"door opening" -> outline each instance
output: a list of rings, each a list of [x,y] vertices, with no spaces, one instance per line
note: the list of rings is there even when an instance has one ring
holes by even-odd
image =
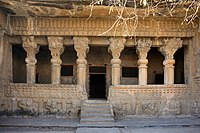
[[[105,84],[106,78],[105,79],[106,75],[104,74],[90,74],[90,89],[89,94],[90,92],[90,98],[106,98],[106,82]]]
[[[89,79],[89,98],[106,98],[106,67],[102,66],[90,66],[89,69],[89,74],[90,72]]]

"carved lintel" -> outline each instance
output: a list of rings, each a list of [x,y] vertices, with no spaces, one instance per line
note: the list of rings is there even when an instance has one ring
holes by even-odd
[[[114,60],[115,59],[119,59],[121,51],[124,49],[124,45],[126,41],[126,39],[121,37],[117,38],[111,38],[109,39],[110,43],[110,45],[108,51],[108,52],[112,54]]]
[[[75,37],[73,38],[74,44],[74,49],[76,50],[78,58],[81,59],[85,59],[86,58],[86,54],[89,52],[89,48],[88,43],[89,45],[89,39],[86,37]]]
[[[24,49],[27,53],[27,56],[25,60],[27,64],[31,65],[35,65],[37,62],[36,58],[35,57],[35,56],[38,52],[39,51],[39,47],[35,41],[34,38],[34,36],[24,36],[20,37],[22,38],[22,43],[23,41],[22,45]]]
[[[60,60],[60,55],[64,52],[63,39],[63,37],[48,37],[49,48],[51,52],[52,60],[51,58],[51,63],[54,65],[59,65],[59,67],[62,62],[61,58]]]
[[[151,46],[152,46],[152,41],[150,39],[142,38],[144,39],[141,38],[139,39],[138,40],[136,44],[137,44],[137,48],[136,51],[138,55],[139,59],[146,59],[148,51],[149,51]]]
[[[172,39],[166,38],[168,39],[164,39],[163,42],[163,46],[160,47],[159,50],[165,57],[165,59],[173,59],[174,54],[177,50],[178,49],[182,47],[182,45],[183,41],[179,38],[170,38]]]

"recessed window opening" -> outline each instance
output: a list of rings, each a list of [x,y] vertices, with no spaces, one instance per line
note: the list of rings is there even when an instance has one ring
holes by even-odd
[[[73,76],[73,65],[62,65],[61,68],[61,76]]]
[[[138,77],[138,68],[136,67],[122,67],[122,77],[127,78],[131,78]]]

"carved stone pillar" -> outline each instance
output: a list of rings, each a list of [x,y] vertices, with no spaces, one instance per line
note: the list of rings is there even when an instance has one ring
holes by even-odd
[[[34,40],[34,36],[22,36],[22,43],[23,41],[22,45],[25,50],[27,54],[27,56],[25,60],[26,64],[27,76],[27,83],[35,83],[36,69],[35,63],[36,65],[37,61],[35,57],[36,54],[38,53],[39,49],[38,45],[36,44]]]
[[[51,83],[54,84],[60,84],[60,78],[61,68],[62,60],[60,59],[60,55],[64,52],[63,39],[63,37],[48,37],[49,48],[51,52],[51,57],[52,55],[51,61],[52,65],[51,66]]]
[[[111,58],[112,72],[112,85],[118,85],[120,84],[121,70],[121,60],[119,59],[121,51],[124,49],[124,45],[126,41],[126,39],[124,38],[110,38],[109,41],[110,41],[110,45],[108,51],[108,52],[112,54],[113,58],[112,60]]]
[[[86,70],[87,60],[84,58],[86,58],[86,54],[89,52],[89,48],[88,43],[89,45],[89,39],[86,37],[75,37],[73,38],[74,42],[74,49],[76,50],[78,59],[76,60],[77,66],[78,64],[77,69],[77,84],[83,86],[84,92],[85,94],[86,92]]]
[[[147,68],[148,60],[145,58],[147,58],[147,54],[150,49],[150,48],[152,45],[152,41],[149,39],[145,39],[146,38],[142,39],[139,39],[137,42],[137,47],[136,51],[138,55],[139,60],[137,61],[139,62],[137,62],[139,66],[138,65],[139,71],[139,85],[147,85]]]
[[[178,49],[182,47],[182,43],[183,41],[179,38],[174,38],[170,39],[167,39],[163,40],[163,46],[160,47],[159,50],[165,57],[165,60],[163,61],[164,69],[164,84],[174,84],[174,68],[175,60],[173,58],[174,54],[177,50]]]

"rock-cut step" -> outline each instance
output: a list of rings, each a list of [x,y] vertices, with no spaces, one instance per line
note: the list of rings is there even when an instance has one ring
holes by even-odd
[[[114,122],[114,117],[112,105],[107,101],[105,100],[86,100],[86,101],[82,103],[81,112],[81,118],[80,123],[87,124],[108,124],[108,123],[110,124]]]

